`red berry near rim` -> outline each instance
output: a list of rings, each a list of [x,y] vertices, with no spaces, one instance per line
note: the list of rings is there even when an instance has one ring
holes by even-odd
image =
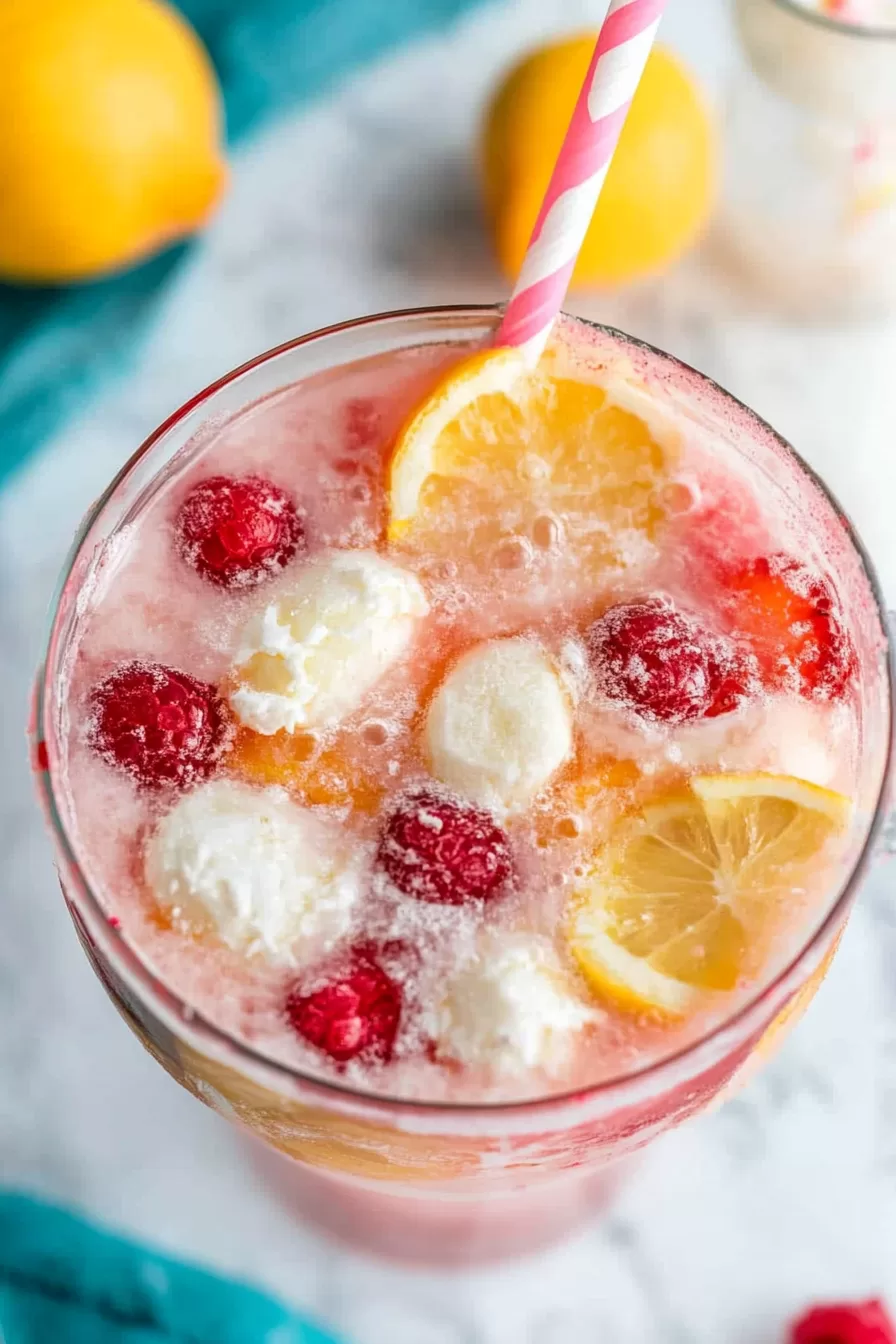
[[[282,570],[304,544],[304,528],[294,503],[282,489],[262,477],[252,476],[240,479],[216,475],[200,482],[187,494],[174,525],[179,547],[186,562],[207,580],[220,587],[231,589],[255,587]]]
[[[106,761],[130,774],[139,784],[150,788],[171,785],[185,787],[210,774],[227,741],[230,727],[226,710],[214,687],[182,672],[161,665],[134,661],[122,665],[91,691],[88,741]]]
[[[285,1006],[287,1019],[298,1035],[340,1064],[360,1056],[386,1062],[391,1056],[400,1021],[402,1001],[401,989],[382,968],[369,951],[360,950],[353,953],[346,971],[309,994],[294,988],[288,995]]]
[[[507,837],[490,813],[471,804],[446,797],[434,791],[420,790],[406,797],[388,819],[379,845],[378,864],[402,894],[424,901],[458,905],[493,897],[506,888],[512,877],[513,869]]]
[[[757,694],[761,688],[758,664],[753,654],[721,637],[715,636],[712,641],[709,663],[711,702],[706,711],[706,717],[713,718],[735,710],[746,700]]]
[[[790,1344],[896,1344],[896,1332],[893,1321],[880,1300],[873,1299],[862,1302],[825,1304],[813,1307],[792,1324],[789,1333]]]
[[[752,663],[727,640],[705,629],[696,619],[664,599],[654,598],[613,606],[590,626],[586,639],[599,693],[650,721],[675,725],[731,711],[750,693],[753,679]]]
[[[765,682],[773,689],[793,690],[808,698],[827,701],[844,696],[855,676],[858,663],[853,642],[844,624],[835,597],[824,579],[795,558],[780,554],[758,558],[723,576],[728,594],[731,624],[753,645]]]

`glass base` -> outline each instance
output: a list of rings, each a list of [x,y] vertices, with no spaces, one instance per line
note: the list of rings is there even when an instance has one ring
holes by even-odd
[[[540,1251],[569,1237],[591,1219],[605,1211],[638,1160],[629,1159],[584,1176],[574,1174],[490,1197],[429,1193],[419,1190],[395,1190],[386,1183],[349,1180],[305,1165],[254,1143],[254,1159],[286,1205],[316,1230],[355,1250],[402,1263],[437,1268],[475,1267]]]

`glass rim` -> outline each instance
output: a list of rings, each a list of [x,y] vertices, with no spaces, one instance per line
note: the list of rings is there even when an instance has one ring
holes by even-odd
[[[839,923],[869,865],[884,818],[884,802],[894,763],[893,727],[896,710],[896,656],[883,596],[874,566],[852,522],[824,481],[779,432],[737,397],[691,365],[644,340],[607,325],[571,314],[567,315],[619,343],[659,357],[722,394],[781,449],[816,486],[840,518],[870,590],[886,645],[887,742],[873,814],[852,868],[820,922],[783,967],[728,1014],[695,1039],[644,1065],[602,1080],[558,1092],[507,1101],[434,1101],[375,1092],[293,1067],[267,1055],[209,1019],[158,976],[108,915],[91,887],[55,801],[52,767],[37,770],[38,788],[59,852],[79,879],[79,895],[103,929],[117,960],[123,963],[153,1012],[160,999],[189,1032],[198,1032],[256,1068],[275,1073],[278,1078],[371,1107],[472,1118],[496,1114],[520,1114],[604,1096],[667,1073],[738,1026],[778,992]],[[321,327],[271,348],[233,368],[189,398],[146,437],[87,512],[77,530],[50,601],[47,633],[37,674],[34,725],[39,740],[46,741],[45,718],[48,709],[47,676],[54,647],[61,600],[90,531],[121,484],[170,430],[227,386],[266,363],[315,341],[363,328],[396,324],[409,319],[465,318],[498,324],[505,305],[457,304],[389,310]]]
[[[853,37],[860,40],[892,42],[896,43],[896,27],[844,21],[829,13],[825,14],[802,5],[798,0],[772,0],[772,3],[782,10],[828,31]]]

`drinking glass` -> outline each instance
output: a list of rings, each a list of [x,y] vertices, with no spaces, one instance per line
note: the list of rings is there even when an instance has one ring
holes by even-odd
[[[892,684],[882,607],[871,565],[849,523],[814,474],[764,422],[706,378],[671,357],[609,328],[590,327],[598,362],[648,383],[670,412],[747,459],[766,484],[819,516],[835,537],[832,564],[845,603],[853,614],[859,653],[863,732],[856,823],[843,867],[832,873],[829,899],[801,946],[722,1021],[683,1048],[593,1086],[523,1102],[464,1104],[395,1099],[283,1066],[208,1021],[163,982],[105,911],[80,861],[72,805],[58,767],[66,717],[66,670],[81,595],[109,556],[109,549],[165,481],[170,462],[209,418],[219,422],[248,404],[302,378],[366,358],[429,342],[484,343],[501,316],[497,308],[456,307],[391,313],[347,323],[291,341],[229,373],[174,412],[141,446],[86,516],[64,567],[53,606],[45,659],[38,674],[31,733],[37,781],[56,852],[62,889],[84,951],[122,1017],[158,1062],[192,1094],[259,1141],[255,1152],[303,1216],[365,1248],[402,1258],[454,1265],[525,1252],[567,1233],[605,1201],[633,1156],[656,1136],[707,1106],[761,1060],[807,1001],[828,966],[871,852],[890,763]]]
[[[871,28],[843,21],[790,0],[736,0],[735,12],[743,60],[735,70],[727,105],[725,183],[718,236],[729,260],[763,302],[801,317],[864,317],[896,311],[896,28]]]

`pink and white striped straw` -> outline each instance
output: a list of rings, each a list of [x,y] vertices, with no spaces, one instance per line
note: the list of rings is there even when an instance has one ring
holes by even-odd
[[[590,222],[633,97],[639,82],[665,6],[665,0],[612,0],[532,234],[519,277],[495,339],[496,345],[521,347],[532,366],[537,363],[565,297],[575,262]]]

